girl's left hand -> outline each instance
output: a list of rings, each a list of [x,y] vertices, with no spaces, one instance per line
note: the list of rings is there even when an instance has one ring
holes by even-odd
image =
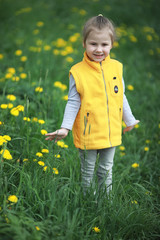
[[[141,121],[137,120],[136,120],[134,125],[126,127],[123,131],[123,134],[125,134],[125,132],[131,131],[135,126],[137,124]]]

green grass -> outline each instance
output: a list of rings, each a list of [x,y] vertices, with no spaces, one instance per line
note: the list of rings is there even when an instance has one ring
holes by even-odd
[[[39,240],[43,239],[70,240],[125,240],[160,239],[160,219],[159,215],[160,201],[160,182],[159,159],[160,153],[159,146],[160,142],[159,135],[160,131],[159,90],[159,60],[160,54],[159,39],[160,35],[159,12],[159,3],[154,0],[143,1],[139,0],[114,0],[109,2],[105,0],[60,1],[54,0],[19,1],[1,0],[0,5],[0,105],[0,136],[8,135],[12,140],[2,144],[0,137],[0,151],[7,149],[12,156],[12,160],[5,159],[5,154],[0,153],[0,240]],[[71,132],[64,141],[68,148],[61,147],[53,142],[47,142],[41,132],[42,129],[50,132],[60,127],[66,102],[63,98],[68,93],[68,73],[71,66],[82,59],[83,55],[82,40],[79,36],[75,42],[70,42],[70,37],[81,32],[84,22],[90,17],[101,13],[114,21],[117,29],[119,46],[113,48],[111,56],[124,63],[124,78],[126,86],[126,94],[134,114],[141,121],[139,127],[130,132],[123,135],[123,151],[117,147],[113,170],[113,190],[110,198],[102,194],[94,196],[92,188],[86,197],[83,196],[81,187],[80,164],[78,153],[73,144]],[[24,106],[24,111],[19,112],[19,116],[14,116],[10,113],[11,109],[19,105]],[[10,195],[16,195],[19,201],[13,204],[7,200]],[[55,46],[58,38],[65,40],[66,46],[61,47]],[[13,81],[12,77],[20,76],[21,73],[25,73],[27,77],[18,81]],[[11,78],[6,78],[8,68],[14,68],[15,72]],[[43,149],[48,149],[50,153],[43,153],[43,158],[35,155]],[[16,95],[16,101],[11,101],[6,98],[10,94]],[[2,104],[13,103],[12,108],[3,109]],[[46,172],[38,162],[42,160],[47,168]],[[22,55],[18,56],[14,54],[17,49],[22,50]],[[35,87],[42,87],[44,92],[35,92]],[[101,231],[97,234],[92,230],[96,225]],[[53,85],[57,81],[61,83],[61,89]],[[73,52],[63,52],[68,45]],[[132,85],[135,89],[131,92],[127,85]],[[44,124],[32,120],[34,119],[44,120]],[[131,166],[135,163],[140,164],[136,169]],[[21,61],[22,56],[28,57],[25,62]],[[45,24],[42,26],[36,26],[39,21]],[[53,173],[53,168],[58,169],[58,174]],[[68,62],[67,57],[71,57],[73,62]],[[50,47],[48,51],[44,49],[46,45]],[[30,118],[30,121],[25,121],[24,117]],[[63,90],[64,85],[67,89]],[[55,157],[59,154],[60,158]]]

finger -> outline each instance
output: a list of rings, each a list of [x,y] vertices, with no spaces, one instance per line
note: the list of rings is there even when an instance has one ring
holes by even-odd
[[[45,136],[52,136],[56,135],[57,131],[54,132],[45,134]]]

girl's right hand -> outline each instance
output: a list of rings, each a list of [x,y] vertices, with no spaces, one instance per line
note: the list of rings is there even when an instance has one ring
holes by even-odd
[[[44,140],[50,140],[51,141],[55,139],[55,143],[56,142],[64,138],[68,135],[69,130],[64,128],[63,128],[56,130],[57,131],[50,133],[48,133],[44,136],[49,136]]]

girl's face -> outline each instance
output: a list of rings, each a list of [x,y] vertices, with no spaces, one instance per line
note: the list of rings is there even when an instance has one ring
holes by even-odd
[[[86,50],[86,52],[91,61],[99,62],[103,61],[109,54],[112,47],[112,43],[108,28],[105,28],[101,30],[95,29],[90,32],[87,38],[85,43],[83,43],[83,45]]]

